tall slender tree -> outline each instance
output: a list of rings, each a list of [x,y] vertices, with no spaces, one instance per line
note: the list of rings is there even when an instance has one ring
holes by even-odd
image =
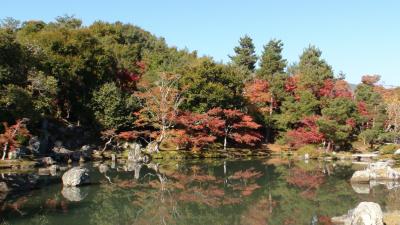
[[[235,55],[233,56],[229,56],[234,64],[238,66],[248,70],[251,73],[255,71],[255,66],[257,61],[257,57],[255,53],[255,47],[253,43],[253,41],[248,35],[244,35],[246,36],[240,38],[239,42],[239,46],[235,47],[234,49]]]

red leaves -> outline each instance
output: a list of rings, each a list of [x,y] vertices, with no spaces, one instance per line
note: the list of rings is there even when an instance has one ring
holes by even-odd
[[[262,135],[256,131],[262,126],[253,121],[252,117],[249,116],[238,110],[228,109],[215,108],[208,111],[208,115],[215,118],[215,122],[220,126],[214,126],[212,132],[219,136],[225,136],[235,141],[236,142],[253,146],[262,139]]]
[[[250,82],[246,83],[245,87],[244,96],[248,99],[250,103],[257,105],[259,107],[260,111],[264,112],[269,111],[269,106],[266,104],[273,104],[269,101],[271,101],[271,96],[269,92],[269,85],[267,81],[258,79],[255,79]]]
[[[214,142],[216,138],[215,136],[211,135],[210,130],[214,129],[215,124],[213,124],[213,119],[206,114],[200,114],[194,113],[186,112],[178,115],[175,122],[178,129],[174,133],[175,138],[173,138],[174,142],[181,146],[192,147],[197,147],[201,148],[210,143]]]
[[[343,80],[339,80],[335,81],[331,79],[328,79],[324,81],[324,85],[323,86],[319,91],[319,96],[327,97],[332,98],[336,98],[340,97],[345,98],[352,98],[352,93],[350,87],[347,82]]]
[[[9,127],[7,123],[3,123],[4,129],[4,133],[0,135],[0,145],[2,150],[6,150],[13,151],[18,147],[20,146],[20,144],[17,139],[17,137],[29,137],[30,135],[29,131],[26,127],[25,121],[23,120],[17,120],[16,124],[10,126]]]
[[[359,113],[363,116],[368,116],[369,114],[369,112],[368,112],[366,103],[362,101],[361,101],[357,103],[357,108]]]
[[[128,141],[137,139],[138,137],[138,136],[137,132],[133,131],[123,131],[125,132],[121,132],[118,134],[118,138]]]
[[[288,92],[293,92],[297,89],[297,85],[298,79],[296,76],[293,76],[288,78],[285,84],[285,91]]]
[[[300,124],[301,125],[298,129],[288,131],[286,135],[288,142],[291,147],[293,147],[297,148],[307,144],[319,143],[323,141],[324,137],[325,136],[321,133],[320,133],[317,125],[316,122],[319,118],[316,116],[310,116],[303,119]]]
[[[320,172],[314,172],[303,170],[304,169],[295,168],[290,171],[290,176],[287,177],[287,181],[290,185],[291,184],[300,188],[313,189],[317,189],[324,181],[324,175]]]

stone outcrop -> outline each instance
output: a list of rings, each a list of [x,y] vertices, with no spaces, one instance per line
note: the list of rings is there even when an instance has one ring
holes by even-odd
[[[370,202],[362,202],[358,204],[358,206],[354,209],[349,211],[348,214],[338,217],[333,217],[331,220],[333,224],[342,225],[383,225],[383,214],[381,208],[378,203]]]
[[[74,167],[64,173],[62,177],[63,185],[66,186],[72,186],[72,187],[88,184],[90,180],[89,179],[89,173],[88,169],[80,167]]]

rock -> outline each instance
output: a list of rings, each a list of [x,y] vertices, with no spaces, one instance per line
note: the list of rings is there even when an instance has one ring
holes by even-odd
[[[61,192],[62,194],[66,199],[70,201],[77,202],[81,201],[89,194],[82,191],[81,188],[75,187],[63,187],[62,191]]]
[[[38,171],[38,175],[43,176],[45,176],[50,175],[50,171],[49,168],[39,168]]]
[[[59,171],[59,166],[57,165],[50,165],[52,166],[48,167],[49,170],[51,175],[54,176],[58,175],[57,174],[58,169]]]
[[[74,167],[64,173],[62,177],[63,185],[66,186],[78,186],[89,183],[89,173],[88,169],[80,167]]]
[[[371,180],[396,180],[400,179],[400,171],[393,169],[389,166],[389,162],[385,161],[382,162],[370,163],[368,167],[364,170],[356,171],[353,175],[351,179],[351,182],[368,182]]]
[[[372,202],[361,202],[355,209],[351,210],[349,210],[348,214],[342,216],[336,217],[331,218],[331,222],[334,224],[351,225],[383,225],[383,214],[379,204]]]
[[[46,165],[51,165],[55,164],[55,160],[54,162],[53,158],[49,157],[43,157],[41,160],[42,163]]]
[[[394,155],[399,155],[400,153],[400,149],[397,149],[394,153]]]
[[[351,218],[351,225],[383,225],[383,214],[381,208],[378,203],[370,202],[361,202],[354,210],[352,215]]]
[[[99,172],[102,173],[106,173],[109,169],[109,167],[105,164],[100,164],[98,168],[99,168]]]
[[[370,193],[370,189],[371,189],[369,184],[367,183],[361,183],[351,182],[352,189],[357,193],[360,194],[368,194]]]
[[[40,148],[41,143],[40,142],[39,138],[37,136],[33,136],[33,138],[32,136],[28,143],[29,144],[28,149],[29,149],[33,152],[38,153]]]
[[[91,149],[90,145],[84,145],[81,147],[81,151],[89,151]]]
[[[370,179],[370,171],[368,170],[363,170],[361,171],[355,171],[351,178],[351,182],[365,183],[369,183]]]
[[[3,201],[7,197],[9,190],[7,183],[3,182],[0,182],[0,201]]]

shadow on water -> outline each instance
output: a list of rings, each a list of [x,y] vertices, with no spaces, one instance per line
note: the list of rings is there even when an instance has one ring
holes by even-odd
[[[361,201],[373,201],[379,203],[384,210],[400,210],[399,191],[396,186],[379,184],[367,187],[352,187],[348,181],[354,170],[351,164],[341,163],[326,163],[315,161],[289,161],[276,158],[269,159],[224,161],[220,160],[168,161],[161,164],[119,164],[115,165],[94,163],[85,165],[90,171],[92,185],[75,188],[63,188],[58,177],[40,176],[41,188],[29,192],[7,197],[1,205],[0,217],[3,224],[154,224],[329,224],[330,217],[345,214],[349,209],[353,208]]]

